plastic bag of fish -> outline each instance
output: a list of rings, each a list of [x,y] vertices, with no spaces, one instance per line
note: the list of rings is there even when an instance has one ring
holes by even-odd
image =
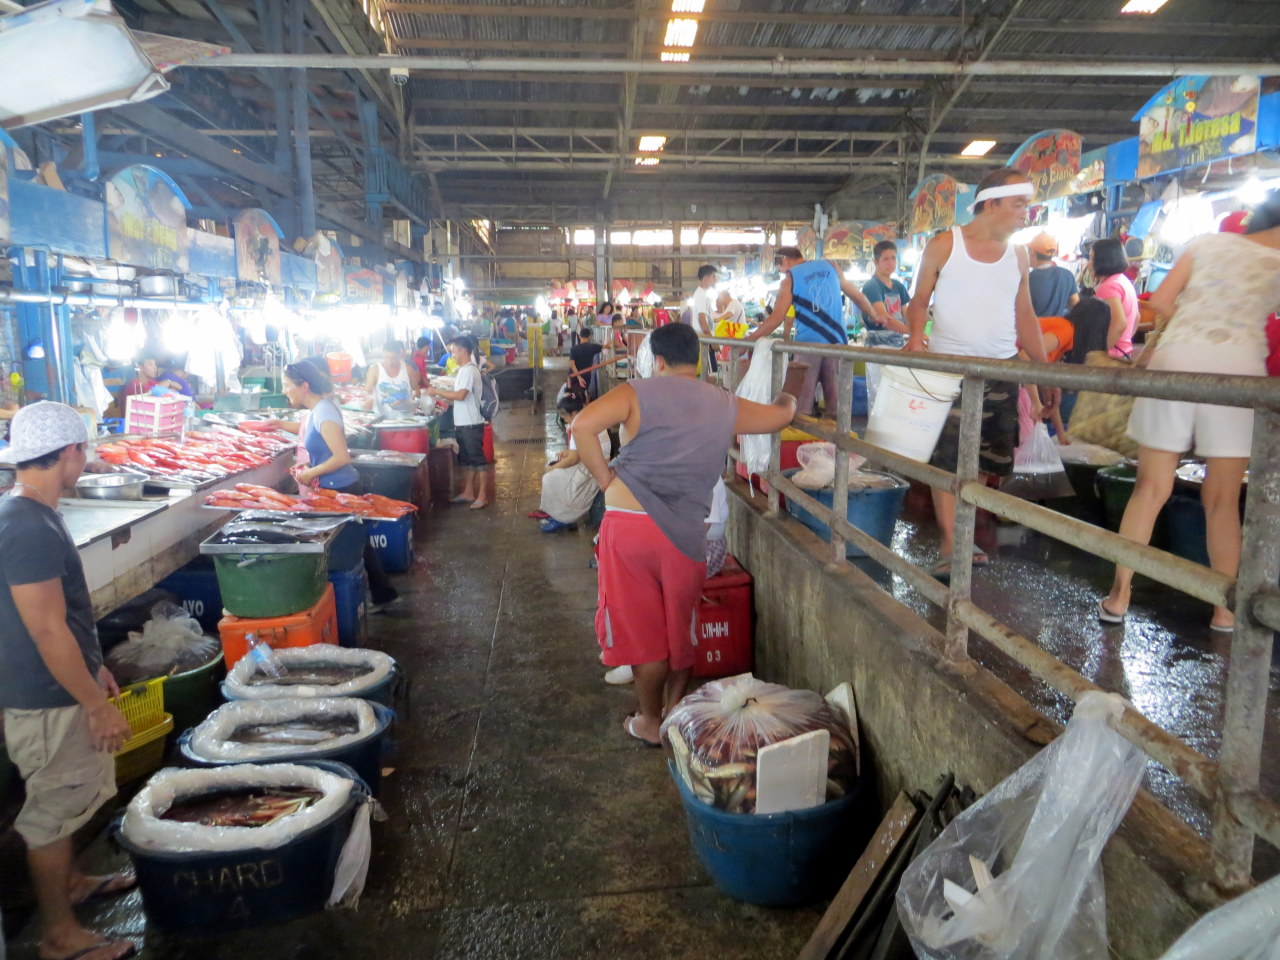
[[[359,697],[387,680],[396,670],[395,659],[380,651],[319,644],[303,647],[278,649],[274,653],[284,671],[283,677],[273,678],[259,670],[257,661],[249,657],[242,658],[231,669],[223,686],[225,696],[232,700],[263,700],[304,697]]]
[[[756,679],[750,673],[707,683],[683,699],[670,713],[660,729],[664,742],[671,743],[673,731],[677,731],[688,749],[688,783],[695,796],[705,803],[728,812],[749,814],[756,813],[756,760],[760,749],[812,731],[827,730],[830,736],[825,799],[838,800],[853,788],[857,779],[857,747],[850,732],[850,722],[844,710],[813,691],[797,690]]]
[[[169,601],[162,601],[152,608],[152,619],[146,622],[141,633],[130,632],[126,641],[115,646],[106,654],[105,663],[119,684],[124,685],[187,671],[207,664],[221,649],[219,640],[205,635],[199,622],[188,616],[184,609]]]
[[[290,698],[271,700],[242,700],[224,704],[192,730],[187,749],[199,761],[263,761],[287,755],[296,756],[311,749],[329,751],[345,748],[379,732],[379,722],[373,707],[364,700],[352,698]]]

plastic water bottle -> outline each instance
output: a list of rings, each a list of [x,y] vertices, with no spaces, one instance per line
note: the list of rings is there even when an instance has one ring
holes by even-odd
[[[249,647],[248,653],[255,663],[258,670],[272,678],[277,679],[285,675],[286,670],[283,664],[269,644],[259,639],[257,635],[249,632],[246,636],[246,641]]]

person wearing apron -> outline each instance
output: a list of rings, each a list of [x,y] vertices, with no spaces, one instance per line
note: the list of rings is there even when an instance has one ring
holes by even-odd
[[[416,368],[406,362],[404,346],[398,340],[389,340],[383,345],[383,360],[371,366],[366,379],[366,389],[369,395],[368,407],[383,418],[394,418],[406,416],[412,413],[415,400],[421,386],[421,379]]]

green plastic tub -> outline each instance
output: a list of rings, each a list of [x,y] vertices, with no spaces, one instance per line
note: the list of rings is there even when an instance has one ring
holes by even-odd
[[[221,649],[204,665],[167,678],[163,688],[165,711],[173,716],[175,731],[182,732],[199,724],[223,702],[220,691],[220,684],[225,675],[225,662]]]
[[[235,616],[245,618],[266,618],[288,616],[308,609],[319,600],[328,582],[328,558],[326,552],[283,554],[214,554],[214,560],[224,609]]]

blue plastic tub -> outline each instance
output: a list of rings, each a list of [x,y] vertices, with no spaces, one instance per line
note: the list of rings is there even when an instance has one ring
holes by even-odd
[[[133,860],[147,921],[167,933],[188,937],[219,935],[231,930],[276,925],[323,910],[332,888],[335,869],[359,804],[364,802],[370,791],[351,768],[330,761],[309,764],[355,780],[348,802],[330,819],[301,834],[280,848],[237,850],[223,853],[159,852],[136,847],[116,828],[115,839]]]
[[[855,376],[853,380],[853,390],[851,414],[854,417],[867,417],[869,413],[868,404],[867,381],[866,376]]]
[[[1206,530],[1206,520],[1203,504],[1198,498],[1176,493],[1169,498],[1165,510],[1168,520],[1169,551],[1179,556],[1206,566],[1210,563],[1207,551]]]
[[[362,647],[367,636],[367,616],[366,611],[367,589],[367,577],[362,559],[348,570],[330,570],[328,580],[334,587],[337,612],[339,642],[343,647]]]
[[[330,544],[328,563],[329,573],[349,570],[357,564],[363,562],[365,539],[365,526],[354,518],[342,526]]]
[[[373,520],[365,522],[363,528],[371,546],[379,556],[387,573],[401,573],[409,570],[413,560],[413,515],[408,515],[395,519]]]
[[[684,807],[688,832],[695,852],[719,891],[734,899],[762,906],[798,906],[816,902],[833,895],[850,871],[861,848],[856,841],[867,831],[856,815],[862,783],[846,796],[807,810],[765,815],[729,813],[697,800],[669,761],[668,766]]]
[[[348,765],[364,782],[374,796],[379,795],[383,762],[389,751],[388,733],[395,718],[394,712],[383,704],[369,701],[377,717],[377,729],[362,741],[332,750],[310,750],[301,746],[296,754],[283,754],[257,763],[311,763],[315,761],[328,761]],[[234,761],[216,761],[194,756],[189,745],[194,729],[186,729],[178,739],[178,749],[185,766],[208,767],[222,766]]]
[[[888,545],[892,538],[896,522],[901,512],[909,484],[895,477],[895,487],[885,489],[851,490],[848,495],[847,516],[849,523],[870,535],[881,543]],[[829,526],[788,497],[786,507],[790,514],[825,540],[831,539]],[[830,510],[834,503],[833,490],[805,491]],[[866,553],[851,543],[846,546],[846,557],[865,557]],[[791,477],[797,470],[784,471],[784,476]]]
[[[222,595],[213,561],[210,557],[200,557],[161,580],[156,586],[177,595],[188,614],[199,622],[206,631],[216,636],[219,622],[223,615]]]

